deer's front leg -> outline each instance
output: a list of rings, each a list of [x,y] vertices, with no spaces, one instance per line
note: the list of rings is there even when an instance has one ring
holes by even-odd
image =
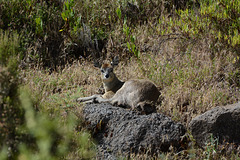
[[[103,102],[107,103],[105,102],[111,102],[112,99],[111,98],[109,99],[105,99],[100,95],[93,95],[89,97],[78,98],[77,101],[77,102],[92,103],[105,103]]]
[[[94,102],[97,97],[101,95],[93,95],[89,97],[85,97],[79,98],[78,97],[77,102],[84,102],[89,103],[90,102]]]

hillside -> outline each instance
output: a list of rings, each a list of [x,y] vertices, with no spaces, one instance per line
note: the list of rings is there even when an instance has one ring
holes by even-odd
[[[157,106],[157,112],[170,116],[173,120],[186,125],[195,117],[217,106],[231,104],[239,101],[240,73],[240,1],[228,0],[213,1],[207,0],[199,2],[195,0],[158,0],[106,1],[96,0],[92,1],[64,0],[24,0],[20,1],[12,0],[2,0],[0,4],[0,130],[0,159],[31,159],[35,158],[42,159],[89,159],[94,158],[96,145],[89,132],[84,126],[81,116],[81,109],[83,105],[76,102],[76,98],[101,93],[101,81],[99,69],[94,67],[93,62],[100,59],[111,59],[117,54],[120,58],[120,64],[115,70],[117,76],[124,81],[135,78],[152,80],[161,90],[161,99]],[[194,140],[188,150],[188,159],[235,159],[240,156],[235,153],[225,153],[216,145],[202,149],[194,146]],[[162,153],[160,159],[183,159],[187,158],[172,153]]]

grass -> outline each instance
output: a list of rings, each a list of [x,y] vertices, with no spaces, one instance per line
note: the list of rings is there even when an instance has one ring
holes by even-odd
[[[161,88],[162,104],[157,106],[159,112],[169,115],[173,120],[181,122],[187,126],[191,119],[200,114],[219,105],[224,105],[237,102],[239,95],[238,87],[228,81],[232,75],[231,72],[234,72],[234,56],[221,54],[213,59],[211,59],[211,55],[203,41],[192,47],[192,53],[181,53],[177,40],[163,44],[167,48],[160,53],[154,54],[151,52],[142,53],[140,59],[132,58],[129,60],[122,60],[119,65],[115,70],[116,74],[120,79],[125,81],[129,79],[139,78],[152,80],[155,84]],[[25,71],[26,85],[29,85],[33,93],[41,93],[41,101],[43,108],[39,110],[60,114],[59,113],[71,112],[77,113],[83,105],[75,102],[76,98],[80,97],[89,96],[93,94],[98,93],[98,89],[101,88],[100,70],[93,67],[93,63],[76,61],[73,65],[66,65],[65,69],[60,72],[54,72],[50,74],[46,71],[37,69]],[[202,150],[200,155],[197,148],[189,149],[189,157],[198,158],[203,158],[207,151]],[[177,159],[182,156],[185,157],[185,154],[180,156],[173,153],[159,155],[169,159]],[[148,43],[143,44],[148,46]]]
[[[230,55],[225,57],[221,56],[212,60],[209,53],[206,51],[198,51],[199,46],[193,49],[192,54],[180,54],[176,55],[175,52],[163,51],[161,55],[148,56],[143,54],[139,59],[133,58],[125,63],[123,60],[115,70],[116,74],[120,79],[125,81],[129,79],[139,78],[152,80],[155,84],[161,88],[162,103],[157,106],[159,112],[166,114],[176,121],[181,122],[187,126],[191,119],[200,114],[219,105],[223,105],[238,102],[239,92],[238,88],[233,85],[230,87],[230,82],[226,80],[228,77],[227,73],[232,72],[234,66],[233,61],[234,57]],[[27,71],[24,76],[27,80],[26,85],[30,85],[33,93],[41,93],[41,100],[43,108],[41,110],[57,114],[67,112],[79,114],[82,105],[75,102],[76,98],[87,96],[98,93],[101,86],[100,72],[98,68],[94,68],[92,62],[77,62],[72,65],[68,65],[65,69],[60,72],[54,72],[50,74],[48,72],[36,69]],[[188,150],[189,154],[180,156],[173,153],[159,155],[165,157],[164,159],[175,159],[190,157],[195,157],[189,159],[204,158],[206,151],[201,150],[201,155],[196,147]],[[170,46],[174,48],[169,50],[175,51],[178,46]],[[174,57],[167,61],[167,56]],[[220,75],[223,71],[226,75]]]
[[[1,37],[0,50],[0,59],[4,67],[11,66],[6,73],[0,70],[1,74],[11,75],[10,79],[15,76],[21,80],[18,85],[27,87],[31,103],[36,113],[42,114],[50,119],[56,119],[60,121],[66,121],[72,115],[79,118],[75,124],[76,131],[72,128],[74,143],[78,143],[79,136],[83,136],[86,143],[91,143],[88,134],[84,137],[85,130],[81,123],[81,109],[84,105],[76,103],[76,98],[103,92],[99,70],[93,67],[91,55],[95,54],[101,57],[110,58],[117,54],[122,60],[115,70],[117,76],[124,81],[137,78],[152,80],[161,90],[161,102],[157,107],[158,111],[169,116],[174,120],[187,125],[196,116],[216,106],[230,104],[239,101],[240,94],[239,89],[240,84],[239,45],[239,21],[235,15],[239,10],[238,1],[229,2],[225,0],[217,1],[202,2],[199,8],[196,1],[188,1],[186,5],[184,1],[179,1],[175,4],[171,1],[131,1],[131,4],[139,6],[132,11],[130,5],[125,1],[76,1],[72,0],[66,1],[43,1],[39,3],[34,0],[20,2],[13,0],[10,4],[6,1],[0,2],[0,20]],[[193,142],[189,149],[181,152],[161,153],[157,156],[161,159],[236,159],[239,155],[235,153],[227,154],[221,151],[220,147],[213,144],[208,145],[203,149],[196,147]],[[68,159],[80,159],[84,157],[89,157],[87,151],[80,147],[78,151],[73,149],[62,157]],[[137,158],[147,159],[146,155],[132,155],[132,159]],[[17,64],[20,63],[19,74],[15,73]],[[10,103],[10,98],[5,98],[3,103]],[[53,130],[59,130],[53,124]],[[220,10],[223,14],[215,14]]]

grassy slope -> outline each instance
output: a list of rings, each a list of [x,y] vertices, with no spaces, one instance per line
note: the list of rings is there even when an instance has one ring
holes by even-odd
[[[211,35],[204,33],[196,38],[188,38],[188,32],[181,31],[178,26],[168,27],[172,25],[169,18],[164,17],[156,18],[159,13],[155,13],[158,8],[154,11],[151,5],[144,5],[146,13],[152,16],[147,23],[130,25],[131,21],[128,21],[132,34],[128,35],[123,30],[123,20],[118,20],[116,13],[116,8],[119,4],[113,2],[109,3],[99,3],[102,1],[96,1],[97,4],[88,2],[82,4],[78,1],[73,8],[76,10],[75,16],[84,15],[86,16],[83,21],[87,21],[96,36],[102,38],[102,32],[106,32],[107,43],[106,48],[108,54],[113,53],[121,56],[121,62],[116,69],[116,73],[120,79],[125,81],[132,78],[150,79],[161,88],[163,102],[158,105],[158,112],[164,113],[170,116],[176,121],[180,121],[186,125],[190,122],[192,118],[216,106],[230,104],[238,101],[239,97],[238,81],[235,76],[240,71],[236,63],[237,55],[229,49],[227,45],[220,50],[213,50],[211,46],[213,41]],[[79,97],[88,96],[97,93],[101,85],[100,72],[93,65],[91,61],[80,59],[82,60],[75,60],[73,64],[66,64],[64,69],[60,69],[49,74],[48,70],[39,68],[24,69],[20,71],[25,83],[31,90],[34,107],[43,112],[49,113],[53,117],[59,115],[66,116],[71,112],[75,113],[80,116],[82,104],[76,104],[75,99]],[[209,154],[214,159],[219,158],[239,156],[234,154],[222,155],[220,152],[214,153],[217,146],[211,145],[202,150],[191,146],[189,150],[183,153],[185,155],[170,153],[159,155],[163,159],[179,159],[184,158],[196,159],[209,158]],[[133,43],[140,52],[140,58],[136,59],[133,52],[129,51],[126,43],[131,35],[136,37]],[[66,157],[79,158],[74,153]],[[172,31],[161,34],[164,29],[169,29]],[[71,40],[66,36],[64,42],[66,44]],[[71,33],[76,40],[77,34]],[[107,10],[102,10],[96,9],[101,7]],[[219,44],[215,44],[217,49]],[[96,8],[96,5],[102,6]]]
[[[175,120],[187,123],[194,117],[218,105],[224,105],[236,102],[238,101],[239,94],[238,87],[226,80],[234,70],[234,57],[230,54],[226,55],[223,53],[216,57],[211,58],[211,54],[204,42],[199,42],[192,47],[191,54],[182,52],[179,46],[180,41],[177,40],[164,43],[160,46],[160,50],[155,53],[152,51],[141,52],[140,61],[133,57],[129,60],[123,60],[115,70],[116,74],[120,79],[125,81],[133,78],[148,79],[152,80],[155,84],[161,88],[162,96],[163,100],[162,105],[158,106],[159,111],[169,114]],[[48,103],[57,107],[72,107],[76,105],[74,101],[77,97],[88,96],[99,92],[97,91],[101,86],[100,71],[94,67],[92,62],[83,61],[81,62],[76,61],[73,65],[68,65],[60,72],[54,72],[50,75],[47,71],[35,69],[26,71],[24,76],[31,87],[34,93],[41,93],[40,98],[42,103],[46,103],[46,106],[50,106]],[[156,45],[159,39],[149,35],[144,35],[150,40],[146,43],[142,42],[137,42],[143,46],[147,45],[151,46]],[[159,49],[158,45],[155,49]]]
[[[195,46],[190,54],[177,53],[179,49],[176,42],[172,41],[162,45],[164,49],[161,54],[143,53],[140,59],[141,63],[134,58],[125,62],[123,60],[116,69],[116,73],[121,80],[127,80],[133,78],[141,78],[149,79],[162,88],[161,92],[163,100],[161,105],[158,105],[158,112],[165,113],[171,117],[176,121],[180,121],[186,125],[196,116],[218,105],[223,105],[236,102],[239,96],[239,92],[237,87],[230,87],[229,82],[221,79],[223,73],[227,76],[233,71],[233,61],[234,57],[230,55],[216,57],[214,61],[210,58],[210,54],[204,45],[207,44],[199,44]],[[43,110],[49,110],[53,113],[65,113],[65,111],[72,112],[79,114],[82,104],[77,104],[75,101],[76,98],[96,94],[101,85],[100,73],[98,69],[94,68],[92,62],[77,62],[73,65],[70,65],[60,72],[54,72],[50,75],[42,70],[30,70],[25,73],[27,83],[31,86],[33,93],[38,93],[42,104],[45,108]],[[208,146],[206,150],[192,149],[188,149],[189,155],[194,159],[196,158],[201,159],[214,152],[216,146]],[[180,159],[181,155],[176,155],[174,153],[162,154],[162,158],[173,158]],[[230,157],[235,155],[224,155]],[[221,156],[224,157],[220,153],[217,157]]]

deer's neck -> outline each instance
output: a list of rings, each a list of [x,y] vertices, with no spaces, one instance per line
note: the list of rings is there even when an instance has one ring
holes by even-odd
[[[109,91],[111,91],[115,93],[121,88],[124,83],[124,82],[121,81],[115,76],[113,80],[110,82],[106,82],[102,83],[104,84],[105,93]]]

